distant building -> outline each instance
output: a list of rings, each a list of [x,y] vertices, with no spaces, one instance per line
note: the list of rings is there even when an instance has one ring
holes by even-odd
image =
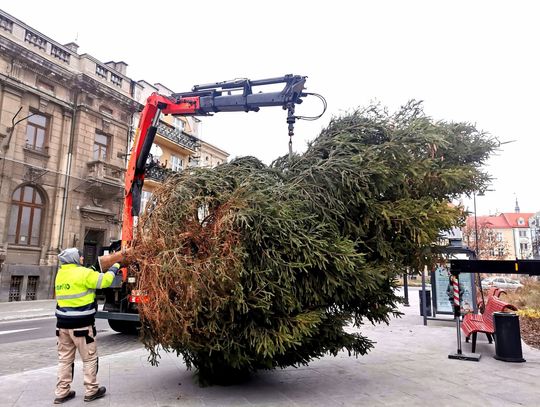
[[[229,154],[223,150],[222,150],[217,147],[202,140],[200,140],[199,160],[198,162],[199,166],[204,167],[210,167],[212,168],[221,164],[227,161]]]
[[[534,215],[529,218],[529,227],[531,232],[532,248],[532,255],[534,259],[540,259],[540,212],[536,212]]]
[[[111,240],[120,238],[124,174],[131,130],[132,115],[142,107],[131,96],[135,84],[126,74],[127,63],[121,62],[102,62],[88,54],[77,54],[78,47],[76,43],[61,44],[46,36],[12,16],[0,10],[0,214],[0,302],[52,298],[58,251],[71,245],[83,249],[87,264],[93,263],[101,247],[109,245]]]
[[[479,258],[484,259],[529,259],[533,257],[532,248],[532,233],[529,223],[529,219],[535,214],[531,213],[516,213],[502,213],[492,216],[477,216],[475,226],[475,216],[468,216],[464,230],[464,240],[466,245],[475,249],[476,239],[476,232],[478,235],[478,242],[480,254]]]

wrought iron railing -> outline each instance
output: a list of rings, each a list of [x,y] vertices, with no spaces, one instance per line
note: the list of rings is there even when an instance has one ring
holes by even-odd
[[[145,169],[145,178],[154,180],[158,182],[164,182],[169,175],[173,172],[172,170],[167,168],[161,163],[157,160],[153,160],[148,162]]]
[[[173,127],[167,126],[166,124],[160,123],[158,126],[158,133],[164,137],[184,147],[194,151],[199,147],[199,141],[196,137],[189,135],[178,129]]]
[[[8,299],[9,302],[16,301],[20,301],[21,297],[21,289],[23,278],[23,276],[13,276],[12,274],[10,285]]]

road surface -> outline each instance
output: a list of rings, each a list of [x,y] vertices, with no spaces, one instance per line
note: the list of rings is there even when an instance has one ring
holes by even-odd
[[[57,365],[55,316],[46,318],[26,319],[0,322],[0,376]],[[116,333],[110,329],[106,320],[96,319],[98,351],[100,356],[138,349],[143,347],[136,336],[132,336]]]

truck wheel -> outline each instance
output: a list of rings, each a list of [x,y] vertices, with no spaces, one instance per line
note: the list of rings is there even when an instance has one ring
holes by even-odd
[[[125,334],[132,335],[138,334],[138,328],[140,328],[140,322],[132,321],[117,320],[113,319],[108,319],[108,321],[110,328],[117,332]]]

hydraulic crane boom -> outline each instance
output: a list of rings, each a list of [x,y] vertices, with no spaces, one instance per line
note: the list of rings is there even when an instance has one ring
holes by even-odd
[[[134,219],[139,215],[141,198],[147,161],[157,130],[161,114],[179,116],[205,116],[220,112],[257,111],[262,107],[279,106],[287,111],[288,134],[291,138],[294,133],[294,124],[297,119],[314,120],[321,117],[326,109],[326,102],[323,97],[315,93],[304,92],[305,76],[288,75],[281,77],[252,81],[244,79],[194,86],[191,91],[166,96],[155,93],[148,98],[140,116],[138,128],[136,132],[125,178],[124,205],[121,246],[123,250],[118,251],[119,242],[114,242],[107,250],[113,252],[99,257],[99,267],[104,270],[117,261],[125,265],[134,260],[130,253],[133,236]],[[135,333],[140,325],[138,310],[139,304],[152,300],[146,293],[145,287],[139,287],[136,275],[128,275],[128,270],[124,266],[122,276],[118,276],[110,287],[104,290],[105,302],[102,309],[96,313],[96,318],[105,318],[113,330],[124,333]],[[295,105],[302,103],[302,98],[309,95],[314,95],[322,101],[324,108],[320,116],[308,117],[295,115]],[[284,84],[283,89],[276,91],[269,91],[264,86]],[[290,140],[288,153],[292,152]]]
[[[294,115],[295,105],[302,102],[302,97],[307,96],[304,92],[306,76],[286,75],[282,77],[251,81],[247,79],[241,79],[194,86],[191,92],[176,93],[170,96],[165,96],[155,93],[149,97],[141,114],[125,178],[125,191],[122,234],[122,245],[124,249],[130,246],[133,236],[133,223],[134,217],[139,215],[141,196],[147,159],[156,134],[161,114],[179,116],[204,116],[219,112],[254,111],[259,111],[261,107],[280,106],[287,111],[287,119],[289,136],[294,135],[294,123],[298,117]],[[264,92],[253,93],[254,88],[267,85],[285,83],[282,91]]]

